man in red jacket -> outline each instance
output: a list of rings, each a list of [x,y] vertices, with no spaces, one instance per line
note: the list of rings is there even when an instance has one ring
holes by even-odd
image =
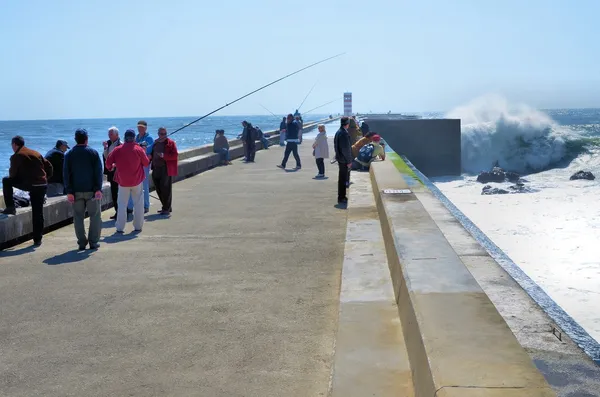
[[[155,188],[162,205],[162,207],[158,212],[163,215],[169,215],[172,211],[172,189],[173,177],[177,175],[178,167],[178,152],[175,142],[167,137],[167,131],[165,127],[158,128],[158,139],[154,141],[150,156],[152,165],[152,176]]]
[[[106,167],[110,172],[116,167],[114,179],[119,185],[118,200],[118,207],[116,223],[116,229],[117,233],[123,233],[127,218],[127,205],[130,195],[133,199],[134,205],[134,218],[133,223],[135,231],[141,232],[144,221],[144,207],[143,184],[145,177],[144,167],[148,166],[150,162],[145,150],[135,142],[135,133],[132,129],[128,129],[124,135],[125,143],[115,148],[109,155],[106,161]]]

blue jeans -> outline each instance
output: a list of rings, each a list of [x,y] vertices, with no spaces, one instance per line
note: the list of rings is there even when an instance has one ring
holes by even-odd
[[[225,148],[222,148],[214,150],[214,153],[219,153],[221,156],[221,161],[230,161],[230,158],[229,149]]]
[[[144,167],[145,177],[143,184],[144,205],[144,209],[149,209],[150,205],[149,184],[149,177],[150,167],[148,166],[149,167]],[[129,209],[128,210],[132,211],[134,206],[133,199],[130,195],[127,207]]]
[[[261,140],[263,147],[263,149],[267,149],[269,146],[269,141],[265,138],[263,137]]]

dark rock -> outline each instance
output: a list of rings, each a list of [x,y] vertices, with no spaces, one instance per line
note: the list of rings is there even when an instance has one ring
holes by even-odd
[[[485,171],[481,172],[477,177],[477,181],[481,183],[499,182],[503,182],[507,181],[514,183],[520,180],[520,176],[517,172],[505,172],[502,168],[495,166],[490,172]]]
[[[488,195],[505,194],[509,194],[509,191],[503,189],[497,188],[493,188],[489,185],[487,185],[483,187],[481,195]]]
[[[505,177],[509,182],[514,183],[518,182],[520,178],[520,176],[518,173],[514,172],[506,172],[504,173]]]
[[[523,183],[517,183],[517,184],[509,186],[507,190],[499,188],[494,188],[489,185],[484,186],[481,195],[511,194],[520,193],[530,193],[535,192],[535,190],[525,186]]]
[[[571,176],[570,179],[571,180],[582,180],[580,179],[587,180],[593,180],[596,178],[595,177],[591,172],[587,171],[579,171]]]

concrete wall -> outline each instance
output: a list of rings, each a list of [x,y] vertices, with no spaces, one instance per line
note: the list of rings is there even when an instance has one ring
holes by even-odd
[[[421,119],[411,120],[395,119],[391,116],[367,116],[366,119],[371,131],[375,131],[382,136],[389,145],[396,153],[404,155],[424,174],[429,177],[461,174],[461,125],[459,119]]]
[[[213,153],[212,144],[184,150],[179,153],[178,174],[174,181],[185,179],[210,169],[218,165],[221,157],[217,154]],[[17,210],[17,215],[0,218],[0,249],[4,249],[30,239],[32,231],[31,214],[31,206]],[[72,206],[68,202],[65,195],[48,199],[44,209],[44,221],[46,231],[52,230],[70,223],[73,217]],[[230,154],[232,159],[243,157],[244,152],[243,146],[240,140],[230,140]],[[104,197],[102,203],[103,210],[112,207],[112,203],[109,184],[105,183],[103,190]],[[303,129],[304,134],[311,131],[319,124],[332,121],[328,119],[306,124]],[[265,131],[272,136],[268,139],[272,142],[279,142],[279,136],[278,131]],[[263,149],[261,142],[256,142],[257,150]],[[0,194],[0,207],[4,207],[4,200]],[[150,190],[154,190],[153,182],[150,177]]]

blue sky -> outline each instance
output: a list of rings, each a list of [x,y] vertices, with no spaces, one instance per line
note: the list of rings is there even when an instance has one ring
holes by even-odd
[[[597,49],[600,27],[596,20],[600,12],[599,1],[425,0],[315,1],[286,2],[271,0],[240,1],[158,0],[94,0],[78,1],[56,0],[0,0],[0,119],[24,119],[181,116],[202,115],[262,85],[313,62],[344,51],[348,54],[295,76],[225,109],[218,114],[266,114],[260,104],[279,114],[295,110],[312,86],[319,81],[303,107],[304,111],[339,97],[339,101],[323,108],[323,113],[342,112],[342,92],[353,91],[355,111],[446,111],[487,93],[499,94],[511,100],[542,108],[600,107],[600,53]]]

